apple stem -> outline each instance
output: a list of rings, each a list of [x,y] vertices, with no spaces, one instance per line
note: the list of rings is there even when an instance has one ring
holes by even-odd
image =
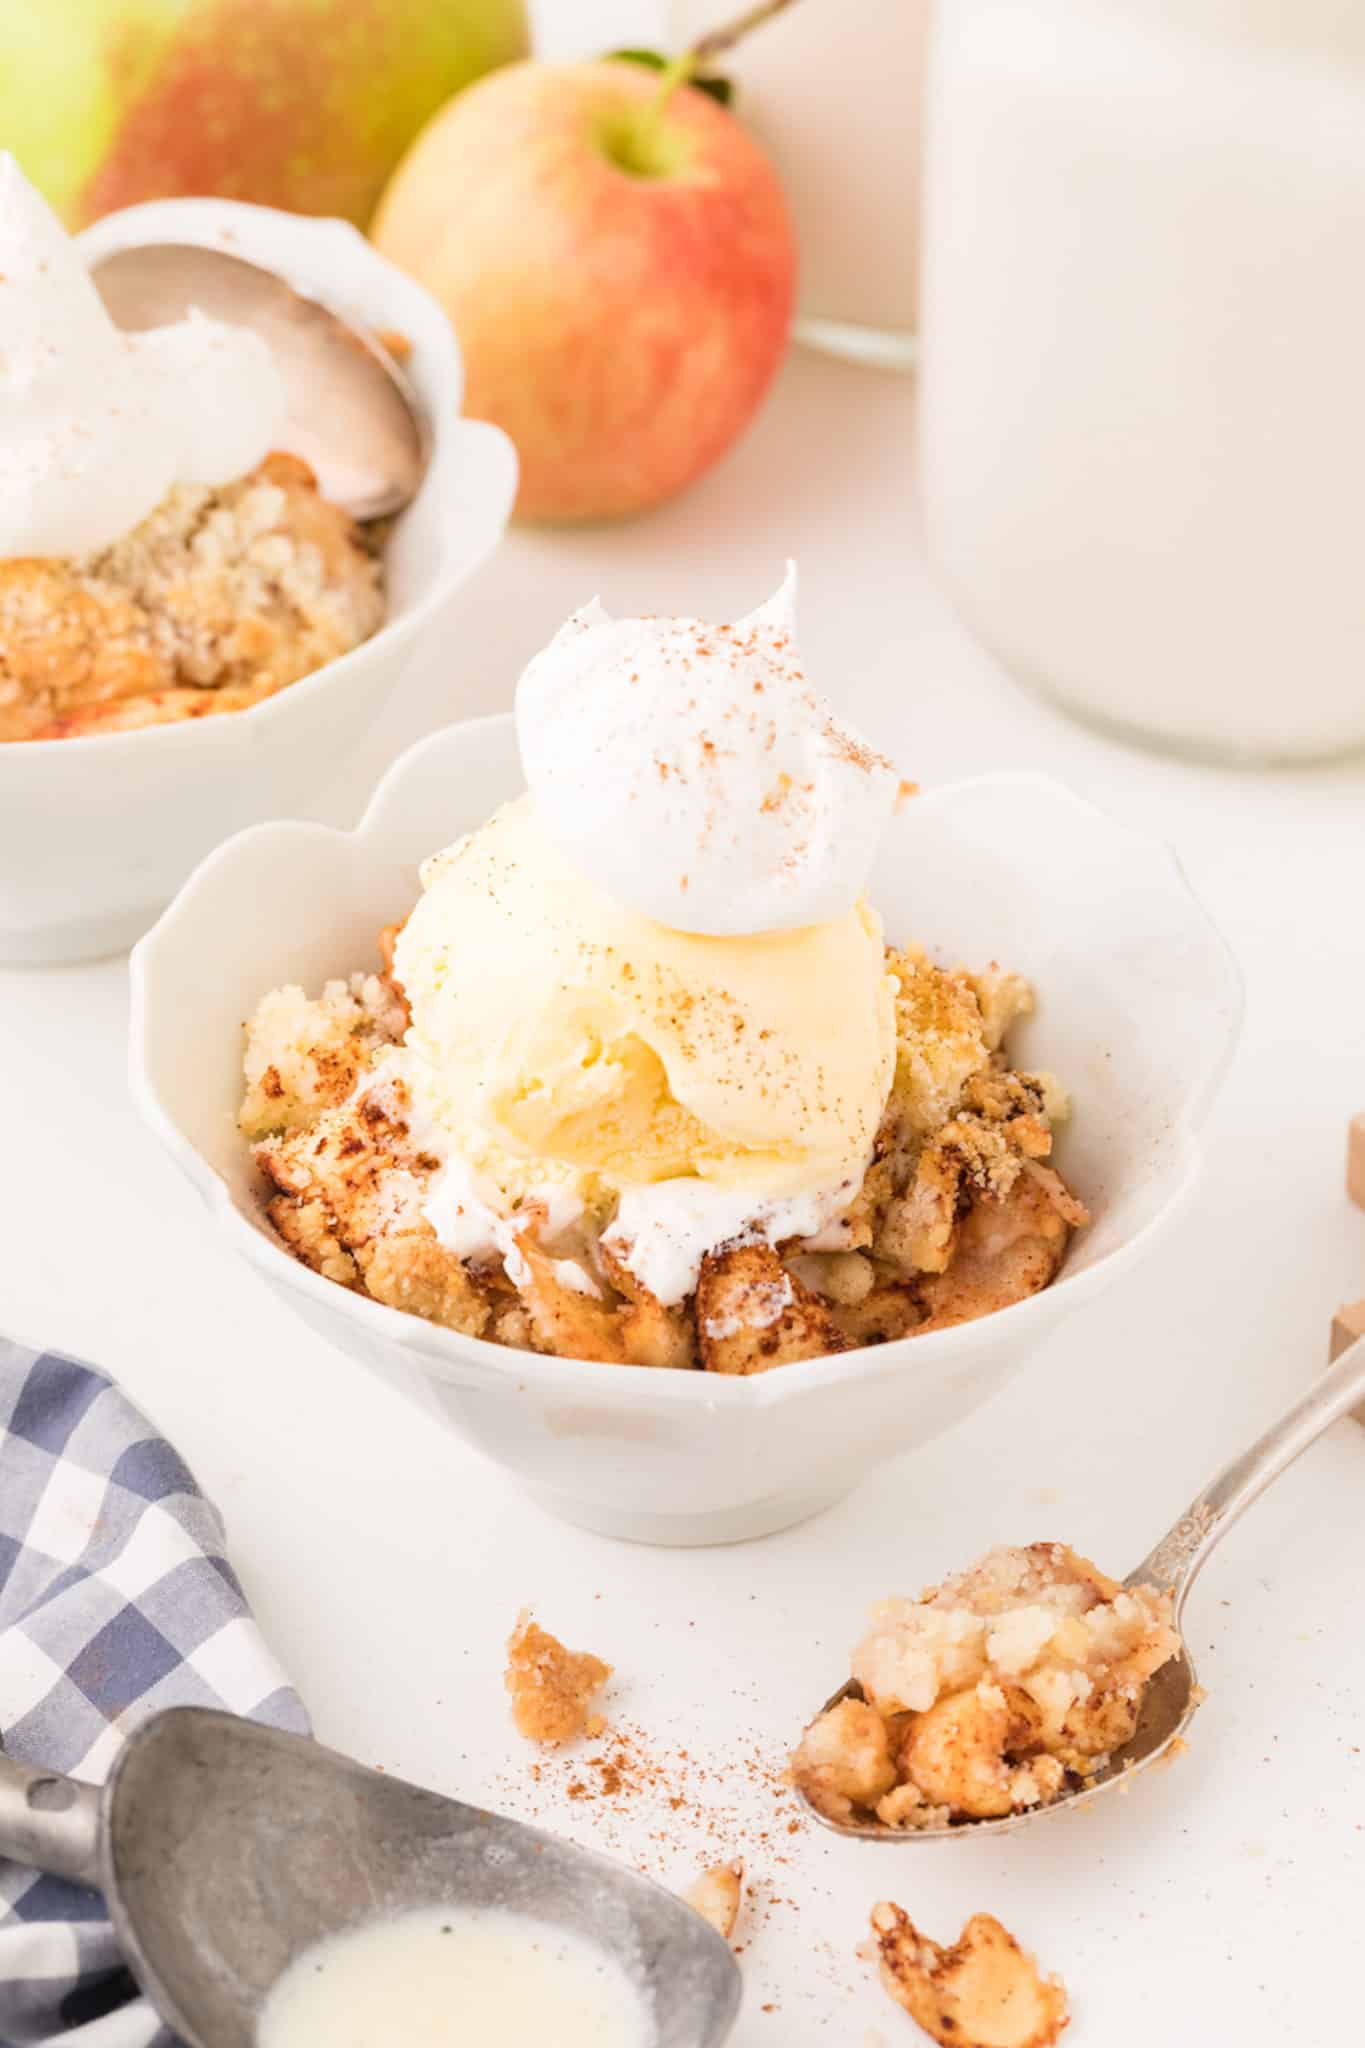
[[[737,45],[754,29],[794,4],[794,0],[757,0],[754,4],[732,20],[698,38],[689,48],[668,62],[659,74],[658,91],[647,112],[652,126],[677,88],[691,79],[703,65]]]

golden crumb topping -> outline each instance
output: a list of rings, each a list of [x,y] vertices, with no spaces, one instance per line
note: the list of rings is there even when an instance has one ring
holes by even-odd
[[[326,983],[320,997],[310,1000],[297,985],[286,985],[265,995],[248,1024],[243,1066],[247,1089],[239,1115],[239,1127],[249,1139],[308,1127],[324,1109],[342,1104],[381,1048],[400,1039],[406,1021],[400,998],[387,978],[359,973]]]
[[[591,1654],[570,1652],[560,1641],[537,1625],[527,1610],[521,1611],[509,1641],[505,1684],[511,1697],[513,1717],[518,1731],[530,1741],[548,1745],[563,1744],[582,1734],[600,1735],[606,1726],[601,1716],[590,1713],[591,1704],[612,1675],[612,1667]]]
[[[179,486],[132,532],[99,554],[68,560],[0,561],[0,741],[69,737],[145,726],[246,708],[349,651],[379,628],[384,608],[381,565],[360,529],[344,512],[321,497],[306,463],[275,453],[247,478],[219,487]]]
[[[969,1078],[987,1064],[991,1050],[980,1005],[966,976],[934,966],[918,948],[888,952],[888,965],[896,983],[897,1062],[892,1101],[903,1125],[920,1138],[936,1131],[950,1114]]]

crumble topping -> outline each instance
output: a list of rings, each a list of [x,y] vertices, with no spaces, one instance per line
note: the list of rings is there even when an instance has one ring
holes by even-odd
[[[584,1734],[594,1737],[604,1733],[605,1719],[590,1712],[591,1703],[612,1675],[612,1667],[589,1653],[574,1653],[536,1624],[527,1610],[521,1611],[509,1641],[505,1684],[511,1697],[513,1717],[518,1730],[527,1740],[546,1745],[560,1745]]]
[[[897,1131],[904,1137],[929,1135],[945,1123],[970,1077],[986,1066],[991,1050],[982,1008],[968,977],[947,974],[933,966],[918,948],[889,952],[888,963],[896,985],[897,1063],[892,1097],[898,1112]]]
[[[327,982],[319,998],[309,999],[298,985],[282,986],[263,997],[248,1025],[244,1067],[247,1091],[239,1116],[240,1128],[250,1139],[309,1126],[323,1109],[343,1103],[381,1048],[397,1040],[406,1026],[406,1013],[392,982],[375,974],[357,974]]]
[[[1052,2048],[1069,2019],[1065,1988],[1058,1976],[1042,1977],[1036,1963],[997,1919],[984,1913],[971,1916],[954,1946],[944,1948],[922,1933],[897,1904],[882,1901],[873,1909],[871,1954],[887,1992],[927,2034],[946,2048]]]
[[[633,1209],[594,1181],[592,1201],[565,1201],[533,1188],[496,1216],[447,1154],[445,1137],[416,1112],[406,1073],[407,1000],[393,973],[394,926],[380,936],[385,971],[328,982],[317,999],[290,985],[265,995],[248,1025],[241,1124],[267,1184],[266,1213],[291,1252],[330,1279],[469,1335],[564,1357],[745,1375],[954,1325],[997,1310],[1050,1284],[1086,1211],[1048,1162],[1067,1097],[1050,1075],[1013,1070],[1003,1044],[1010,1025],[1033,1005],[1027,983],[994,967],[979,975],[939,968],[913,948],[885,955],[896,990],[896,1069],[870,1164],[836,1219],[812,1237],[772,1242],[755,1221],[706,1254],[691,1294],[665,1306],[629,1268],[620,1221]]]
[[[275,453],[249,476],[221,487],[177,486],[147,519],[107,550],[83,558],[0,560],[0,741],[58,738],[132,729],[246,708],[323,666],[369,637],[382,622],[385,599],[375,539],[319,494],[312,471],[296,457]]]
[[[1147,1681],[1179,1651],[1169,1594],[1148,1586],[1125,1588],[1065,1545],[1041,1542],[1021,1549],[1000,1547],[916,1600],[890,1599],[874,1607],[871,1627],[852,1655],[851,1674],[860,1693],[843,1699],[812,1723],[793,1757],[793,1779],[818,1811],[839,1823],[875,1819],[890,1827],[920,1828],[1005,1815],[1048,1803],[1103,1770],[1134,1733]]]

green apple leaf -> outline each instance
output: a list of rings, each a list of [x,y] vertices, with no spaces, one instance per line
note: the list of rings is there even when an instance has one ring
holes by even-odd
[[[695,76],[688,83],[706,94],[727,108],[733,104],[735,93],[734,82],[727,77],[719,75]],[[623,48],[607,53],[609,59],[636,63],[656,71],[662,71],[671,60],[665,54],[652,49],[636,48]]]

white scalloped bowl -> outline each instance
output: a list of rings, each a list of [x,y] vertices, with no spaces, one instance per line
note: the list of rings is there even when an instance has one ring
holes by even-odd
[[[310,987],[374,960],[378,928],[406,914],[418,891],[417,864],[522,787],[511,720],[503,716],[449,728],[419,743],[394,765],[354,833],[284,822],[247,830],[207,859],[132,957],[131,1083],[140,1111],[203,1196],[228,1243],[341,1350],[404,1388],[430,1415],[507,1468],[553,1513],[611,1535],[667,1543],[718,1543],[770,1532],[830,1505],[875,1464],[917,1447],[965,1416],[1016,1372],[1049,1329],[1151,1249],[1195,1177],[1199,1131],[1238,1038],[1241,984],[1230,955],[1164,845],[1114,823],[1057,784],[1036,776],[992,776],[935,790],[907,807],[890,830],[871,889],[893,940],[916,939],[950,960],[1002,961],[1035,981],[1039,1008],[1014,1041],[1024,1062],[1056,1069],[1076,1104],[1059,1156],[1095,1216],[1050,1290],[992,1316],[951,1330],[742,1378],[559,1360],[470,1339],[350,1293],[294,1262],[262,1218],[258,1177],[234,1123],[241,1093],[241,1022],[264,991],[285,981]]]
[[[419,652],[447,623],[460,587],[495,547],[505,528],[516,487],[516,453],[499,428],[459,418],[464,379],[458,343],[440,306],[347,225],[214,198],[156,201],[109,215],[84,232],[78,243],[93,259],[121,247],[165,239],[223,246],[277,271],[306,292],[371,326],[399,330],[414,344],[406,367],[431,423],[433,456],[419,494],[397,522],[385,549],[388,595],[387,621],[368,641],[277,695],[241,712],[168,726],[72,739],[0,745],[0,963],[69,961],[119,950],[144,931],[198,861],[226,836],[251,823],[306,807],[373,722]]]

